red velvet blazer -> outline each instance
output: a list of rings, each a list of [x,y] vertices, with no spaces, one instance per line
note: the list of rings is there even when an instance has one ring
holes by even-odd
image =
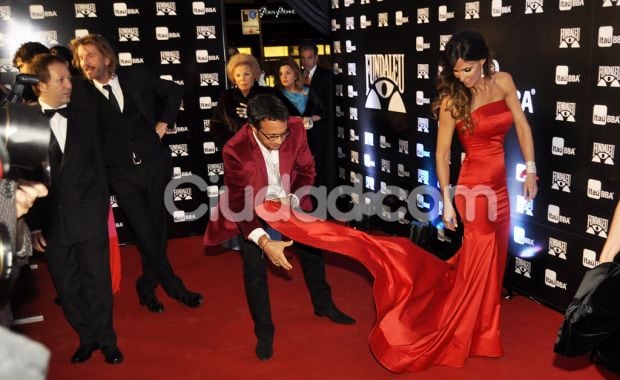
[[[256,228],[262,227],[260,220],[255,216],[254,206],[263,202],[266,188],[268,184],[266,163],[261,151],[250,126],[246,124],[224,145],[223,152],[225,193],[221,194],[217,211],[212,214],[204,236],[204,245],[217,245],[241,233],[245,239]],[[290,133],[279,149],[279,167],[284,189],[287,193],[295,193],[300,187],[313,185],[316,172],[313,159],[308,146],[306,134],[301,118],[292,116],[288,121],[288,126]],[[243,220],[232,221],[225,217],[227,209],[237,214],[245,209]],[[310,205],[310,199],[301,197],[300,201],[303,209],[308,210]],[[261,190],[262,196],[257,196]]]

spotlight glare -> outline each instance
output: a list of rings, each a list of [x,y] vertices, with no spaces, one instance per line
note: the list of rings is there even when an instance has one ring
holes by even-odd
[[[542,248],[538,246],[534,246],[526,248],[520,252],[517,256],[525,259],[534,257],[536,254],[542,250]]]

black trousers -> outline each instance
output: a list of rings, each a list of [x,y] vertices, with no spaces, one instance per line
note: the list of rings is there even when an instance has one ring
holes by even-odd
[[[101,347],[116,345],[116,335],[113,328],[112,317],[112,309],[113,301],[109,260],[109,241],[107,235],[84,242],[68,246],[48,245],[46,249],[46,259],[65,315],[71,325],[78,334],[82,344],[91,344],[98,343]]]
[[[136,285],[137,291],[141,294],[150,294],[160,283],[168,296],[175,297],[185,288],[180,278],[175,275],[167,256],[167,218],[164,203],[164,190],[170,177],[165,163],[156,161],[155,163],[108,168],[109,182],[120,206],[126,216],[130,226],[132,228],[141,257],[143,273],[137,280]]]
[[[269,260],[254,243],[240,237],[243,262],[244,283],[247,301],[254,324],[255,335],[260,338],[272,338],[275,330],[271,315],[270,301],[267,280],[267,267]],[[297,243],[293,246],[299,257],[305,281],[309,291],[314,310],[321,312],[334,306],[330,287],[326,280],[325,267],[322,252],[317,249]]]

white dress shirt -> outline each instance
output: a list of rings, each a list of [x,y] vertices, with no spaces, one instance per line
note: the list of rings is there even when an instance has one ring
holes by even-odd
[[[113,93],[119,105],[121,112],[124,110],[124,98],[123,93],[118,78],[115,74],[107,84],[103,84],[93,79],[93,83],[98,90],[107,98],[109,99],[109,95],[107,90],[102,86],[106,85],[110,85]]]
[[[308,72],[309,74],[309,80],[311,83],[314,74],[317,68],[317,67],[316,63],[313,68]]]
[[[58,113],[55,113],[50,119],[50,126],[53,134],[58,142],[60,148],[64,155],[64,150],[66,142],[67,130],[67,119]],[[51,109],[55,109],[47,104],[43,101],[39,99],[39,103],[41,107],[42,111]],[[57,108],[65,108],[68,106],[65,104]]]
[[[265,198],[265,200],[287,197],[287,194],[282,185],[281,176],[279,166],[279,150],[269,150],[262,144],[254,131],[253,135],[260,149],[264,159],[267,171],[268,182],[268,186]],[[256,228],[249,234],[248,239],[258,245],[259,238],[264,235],[268,235],[266,231],[262,228]]]

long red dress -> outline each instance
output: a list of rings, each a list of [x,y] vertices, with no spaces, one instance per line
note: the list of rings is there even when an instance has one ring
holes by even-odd
[[[473,133],[463,132],[457,124],[460,140],[467,154],[462,166],[458,184],[465,187],[482,186],[478,191],[488,190],[485,197],[476,197],[472,214],[476,217],[468,221],[464,191],[457,189],[456,204],[464,224],[464,237],[461,249],[449,263],[440,260],[404,238],[372,236],[333,222],[312,220],[306,215],[296,213],[271,202],[258,206],[257,213],[273,227],[293,240],[325,250],[342,254],[360,261],[374,277],[373,292],[376,306],[377,320],[370,333],[369,342],[372,352],[380,363],[393,372],[420,371],[432,365],[462,366],[468,356],[502,356],[499,328],[500,295],[507,253],[510,214],[503,149],[504,136],[512,124],[512,116],[505,102],[501,100],[484,105],[472,112],[475,127]]]

